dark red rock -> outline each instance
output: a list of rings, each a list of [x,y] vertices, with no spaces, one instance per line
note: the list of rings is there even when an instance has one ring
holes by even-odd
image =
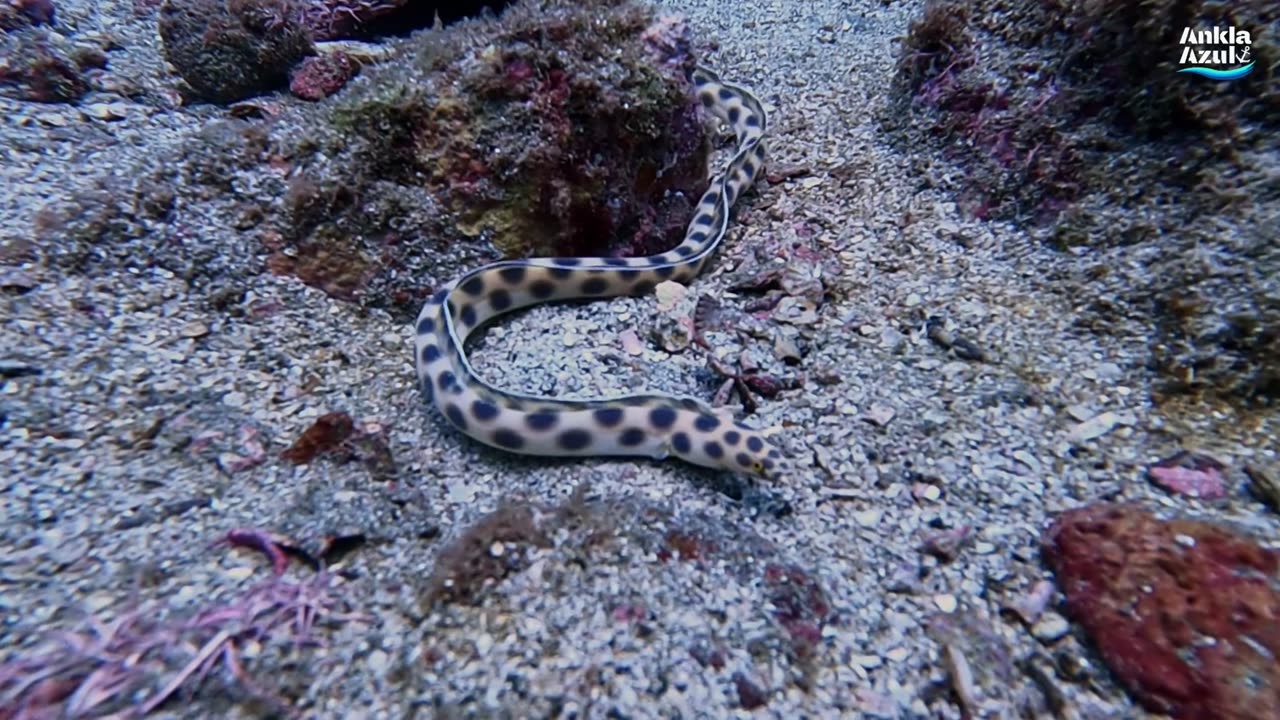
[[[350,416],[344,412],[332,412],[319,417],[290,447],[281,453],[282,458],[294,464],[305,464],[310,462],[319,454],[335,449],[350,437],[354,430],[354,424]]]
[[[753,710],[765,706],[768,702],[768,693],[743,672],[734,672],[733,681],[738,693],[740,706],[747,710]]]
[[[1263,548],[1256,541],[1219,526],[1190,519],[1163,520],[1137,506],[1100,503],[1061,513],[1044,535],[1044,552],[1066,597],[1066,612],[1084,627],[1109,667],[1147,708],[1180,719],[1254,720],[1280,717],[1280,577],[1280,551]]]
[[[291,73],[290,90],[295,96],[308,100],[320,100],[340,90],[359,71],[359,64],[346,54],[341,52],[335,52],[322,55],[309,57],[302,61]]]

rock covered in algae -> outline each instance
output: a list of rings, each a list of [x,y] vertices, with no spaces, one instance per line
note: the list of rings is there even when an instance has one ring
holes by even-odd
[[[277,89],[286,84],[288,69],[313,50],[310,35],[301,23],[292,0],[166,0],[160,11],[159,28],[165,56],[191,88],[201,97],[218,102],[233,102],[260,93]]]
[[[1210,523],[1187,519],[1164,520],[1135,505],[1099,503],[1062,513],[1044,535],[1044,551],[1066,600],[1066,610],[1087,632],[1111,670],[1150,709],[1183,720],[1208,717],[1233,720],[1275,717],[1280,702],[1280,552],[1264,547],[1251,538]]]
[[[1280,147],[1280,102],[1280,6],[1266,0],[1221,3],[1210,0],[982,0],[976,3],[930,0],[904,35],[886,127],[908,148],[931,142],[959,166],[963,180],[954,187],[961,205],[977,218],[1019,219],[1030,236],[1081,258],[1079,276],[1055,284],[1079,306],[1079,325],[1126,336],[1150,328],[1150,365],[1161,375],[1156,400],[1178,395],[1206,396],[1241,405],[1270,404],[1280,397],[1280,258],[1273,231],[1280,195],[1266,191]],[[1247,33],[1252,70],[1236,80],[1218,81],[1181,73],[1184,32],[1222,34],[1231,28]],[[1189,41],[1187,49],[1212,49]]]
[[[367,70],[340,95],[333,114],[320,120],[320,137],[305,137],[289,199],[291,248],[273,257],[277,271],[292,272],[305,265],[307,281],[330,290],[326,273],[361,278],[337,294],[347,297],[416,299],[425,285],[446,281],[460,269],[449,261],[463,258],[470,266],[486,257],[463,257],[469,251],[440,252],[445,248],[492,246],[503,256],[649,254],[677,244],[706,181],[708,138],[687,78],[694,65],[684,22],[658,16],[647,6],[618,0],[515,3],[498,17],[474,19],[410,37],[399,58]],[[321,255],[342,260],[335,264],[310,262]]]

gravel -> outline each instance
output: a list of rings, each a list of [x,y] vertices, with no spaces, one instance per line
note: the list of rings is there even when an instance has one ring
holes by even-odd
[[[1276,471],[1275,416],[1214,405],[1152,406],[1142,319],[1097,336],[1075,324],[1073,299],[1053,282],[1080,258],[1029,245],[1018,226],[966,219],[932,175],[954,171],[941,158],[892,151],[877,124],[888,92],[894,46],[918,3],[677,2],[699,37],[716,45],[704,60],[724,77],[755,87],[771,110],[771,167],[800,170],[747,196],[717,264],[671,312],[688,315],[699,292],[741,306],[724,288],[759,246],[800,243],[834,260],[826,301],[806,327],[799,369],[773,358],[773,341],[746,348],[726,332],[718,356],[748,351],[768,370],[809,381],[761,403],[753,424],[774,425],[803,470],[776,487],[753,487],[677,464],[606,460],[566,462],[505,456],[466,441],[425,408],[414,387],[409,328],[384,314],[343,304],[290,278],[246,272],[229,311],[171,269],[106,265],[79,273],[50,262],[11,263],[31,288],[0,293],[0,540],[0,660],[32,649],[48,630],[77,628],[88,612],[107,620],[142,605],[167,618],[228,601],[271,573],[263,555],[211,544],[235,528],[264,528],[309,547],[336,536],[363,539],[355,550],[334,556],[332,592],[353,617],[320,624],[321,647],[245,643],[242,662],[255,683],[294,700],[306,716],[400,717],[421,709],[456,715],[722,716],[759,703],[779,717],[861,711],[869,717],[961,717],[961,711],[1059,707],[1062,717],[1142,717],[1058,614],[1008,612],[1044,594],[1037,540],[1049,514],[1099,498],[1127,498],[1235,523],[1265,537],[1280,537],[1280,518],[1241,490],[1217,504],[1167,494],[1145,481],[1145,465],[1187,446],[1224,459],[1238,488],[1245,463]],[[0,100],[0,241],[34,239],[43,207],[181,148],[225,111],[181,104],[160,58],[152,10],[141,3],[59,3],[60,30],[78,40],[110,32],[109,68],[80,107]],[[643,388],[709,397],[718,383],[695,351],[667,353],[648,338],[660,314],[652,297],[533,309],[490,329],[473,355],[481,374],[518,391],[579,395]],[[529,547],[518,570],[490,588],[480,606],[423,604],[422,590],[441,548],[495,508],[517,499],[545,508],[586,507],[583,524],[613,538],[596,547],[589,531],[556,525],[547,547]],[[394,479],[372,476],[367,463],[322,459],[296,467],[276,457],[319,416],[345,410],[395,458]],[[191,702],[163,706],[169,717],[260,717],[244,685],[216,669]],[[226,213],[186,208],[181,221],[201,242],[248,247],[247,235],[222,223]],[[154,223],[116,248],[143,257],[165,236]],[[665,558],[675,537],[696,537],[694,558]],[[815,585],[782,622],[783,597]],[[798,642],[806,621],[820,633],[809,647]],[[628,330],[645,343],[639,355],[623,347]],[[314,571],[295,561],[288,576],[304,582]]]

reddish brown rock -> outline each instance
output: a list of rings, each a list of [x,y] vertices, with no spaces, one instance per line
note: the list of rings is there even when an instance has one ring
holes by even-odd
[[[47,103],[75,103],[90,89],[86,72],[99,65],[100,53],[95,54],[72,46],[58,34],[49,32],[42,27],[9,33],[0,31],[0,94],[22,100]]]
[[[287,449],[280,454],[282,458],[294,464],[305,464],[311,462],[318,454],[335,449],[350,437],[354,430],[354,424],[350,416],[344,412],[332,412],[320,417]]]
[[[1280,578],[1280,551],[1266,549],[1250,538],[1209,523],[1186,519],[1163,520],[1137,506],[1102,503],[1068,511],[1059,516],[1045,534],[1043,552],[1056,573],[1070,616],[1083,625],[1112,671],[1147,708],[1183,719],[1255,720],[1280,717]]]
[[[304,60],[291,72],[290,83],[290,90],[295,96],[308,100],[320,100],[338,91],[359,71],[359,65],[347,53],[335,52],[323,55],[309,57]]]

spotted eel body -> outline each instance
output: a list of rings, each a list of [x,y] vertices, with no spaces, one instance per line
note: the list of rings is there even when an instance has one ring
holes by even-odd
[[[763,433],[726,417],[698,399],[652,394],[589,400],[559,400],[500,390],[475,374],[465,353],[465,341],[471,333],[494,317],[539,303],[651,293],[657,284],[669,279],[687,284],[700,273],[725,235],[732,206],[763,170],[766,115],[758,99],[744,88],[720,80],[714,72],[698,68],[692,77],[701,104],[735,131],[736,150],[723,173],[715,177],[701,199],[681,245],[659,255],[634,258],[535,258],[498,262],[470,271],[438,291],[425,303],[416,321],[415,356],[420,389],[454,427],[484,444],[515,453],[552,456],[645,456],[660,460],[672,455],[698,465],[776,479],[789,470],[789,462]]]

